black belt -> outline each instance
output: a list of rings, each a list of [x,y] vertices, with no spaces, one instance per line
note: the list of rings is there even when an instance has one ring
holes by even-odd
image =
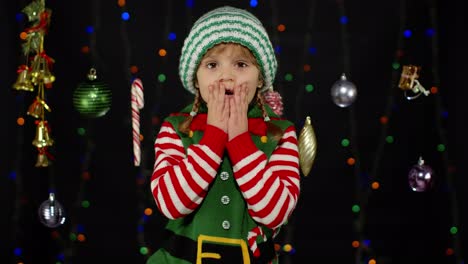
[[[197,256],[198,242],[187,237],[178,235],[169,230],[166,230],[169,238],[163,246],[164,249],[173,256],[177,258],[186,260],[192,263],[196,263]],[[235,264],[244,263],[241,246],[234,245],[213,243],[203,243],[201,250],[203,252],[215,252],[221,255],[221,259],[207,258],[203,258],[203,264]],[[254,257],[247,244],[247,250],[249,254],[251,264],[266,264],[273,260],[275,254],[274,245],[272,239],[270,239],[265,242],[257,244],[258,248],[261,253],[259,257]]]

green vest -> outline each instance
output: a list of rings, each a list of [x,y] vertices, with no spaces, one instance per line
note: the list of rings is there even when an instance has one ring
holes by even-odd
[[[166,228],[178,235],[188,237],[196,242],[200,234],[210,236],[245,240],[248,246],[247,240],[248,232],[258,225],[251,217],[248,212],[247,205],[237,184],[234,177],[231,163],[226,152],[216,177],[213,181],[205,198],[198,208],[192,214],[182,218],[168,221]],[[186,117],[186,115],[172,115],[164,119],[172,124],[181,139],[186,150],[190,145],[198,143],[203,135],[203,131],[193,131],[192,137],[177,130],[178,126]],[[260,135],[251,134],[252,139],[256,146],[267,155],[269,159],[278,142],[268,138],[267,142],[263,143]],[[289,121],[280,119],[275,115],[269,107],[267,111],[273,123],[284,131],[288,127],[293,124]],[[248,118],[262,118],[262,111],[257,107],[252,107],[249,111]],[[262,225],[263,232],[268,239],[272,239],[272,230]],[[172,263],[188,263],[182,260],[174,260],[170,262],[159,261],[147,263]],[[192,107],[190,104],[181,113],[189,113]],[[260,236],[256,238],[258,244],[262,243],[264,239]],[[201,108],[201,113],[205,110]]]

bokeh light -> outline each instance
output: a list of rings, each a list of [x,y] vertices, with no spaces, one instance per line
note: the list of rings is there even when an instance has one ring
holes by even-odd
[[[130,19],[130,14],[127,12],[122,12],[121,16],[122,20],[127,21]]]
[[[19,126],[23,126],[25,122],[24,118],[22,117],[18,117],[17,119],[17,123]]]
[[[118,0],[118,6],[120,7],[124,7],[126,5],[126,1],[124,0]]]
[[[21,32],[19,36],[21,40],[26,40],[28,35],[26,32]]]
[[[166,49],[159,49],[158,54],[159,56],[163,57],[167,55],[167,53]]]
[[[403,34],[405,38],[410,38],[412,35],[412,31],[408,29],[404,30]]]
[[[349,139],[345,138],[341,140],[341,145],[344,147],[348,147],[350,143]]]
[[[193,8],[194,6],[194,0],[186,0],[186,6],[190,8]]]
[[[86,33],[91,34],[94,32],[94,27],[92,26],[87,26],[86,29]]]
[[[317,53],[317,48],[315,47],[309,47],[308,50],[309,54],[314,55]]]
[[[132,65],[130,68],[130,72],[133,74],[136,74],[138,71],[139,70],[137,66],[136,65]]]
[[[360,206],[358,205],[353,205],[352,208],[352,212],[356,213],[360,212]]]
[[[374,191],[375,190],[379,189],[380,185],[379,182],[375,181],[371,183],[371,187]]]
[[[166,75],[161,73],[161,74],[158,75],[158,80],[161,84],[162,83],[166,81]]]
[[[284,24],[280,24],[277,26],[277,30],[280,32],[284,32],[286,30],[286,26]]]
[[[175,40],[176,40],[176,34],[172,32],[170,34],[169,32],[168,39],[172,41]]]
[[[341,16],[340,19],[340,23],[343,24],[347,24],[348,22],[348,17],[346,16]]]

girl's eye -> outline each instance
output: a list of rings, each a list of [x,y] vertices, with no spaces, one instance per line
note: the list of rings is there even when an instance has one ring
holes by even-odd
[[[207,63],[206,66],[208,69],[211,69],[216,67],[218,65],[214,62],[209,62],[211,63]]]
[[[237,62],[237,66],[241,68],[247,67],[249,65],[247,63],[240,61],[241,62]]]

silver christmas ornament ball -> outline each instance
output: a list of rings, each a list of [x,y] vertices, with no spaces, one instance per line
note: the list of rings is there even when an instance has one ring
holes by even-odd
[[[39,219],[42,224],[48,227],[53,228],[57,227],[61,225],[65,222],[65,214],[64,210],[62,206],[59,202],[55,200],[55,196],[53,192],[49,194],[49,199],[43,202],[38,209]]]
[[[332,85],[331,92],[331,96],[333,101],[337,106],[345,108],[346,107],[350,106],[356,99],[357,95],[357,91],[356,87],[352,82],[348,81],[344,73],[343,73],[338,81],[337,81]]]

